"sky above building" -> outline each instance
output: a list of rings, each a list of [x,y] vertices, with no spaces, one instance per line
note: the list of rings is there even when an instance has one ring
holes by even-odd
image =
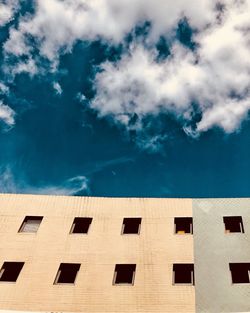
[[[0,0],[0,192],[104,196],[179,197],[241,197],[250,196],[250,124],[249,120],[250,100],[250,0],[193,1],[139,0]]]

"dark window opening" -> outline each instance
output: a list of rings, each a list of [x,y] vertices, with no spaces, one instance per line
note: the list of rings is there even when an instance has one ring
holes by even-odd
[[[11,282],[16,282],[19,275],[23,267],[24,263],[25,262],[4,262],[4,263],[0,271],[0,281]]]
[[[26,216],[19,230],[19,232],[28,232],[35,233],[37,232],[40,225],[42,221],[43,217],[41,216]]]
[[[124,218],[123,221],[122,230],[122,234],[138,234],[140,233],[141,219],[142,218]]]
[[[174,284],[189,284],[194,285],[194,265],[192,264],[174,264],[173,267],[173,280]]]
[[[241,216],[226,216],[228,217],[223,217],[223,219],[225,226],[225,232],[228,233],[237,232],[244,233],[244,230],[242,218]]]
[[[192,217],[177,217],[174,219],[175,227],[175,233],[178,234],[193,234],[193,221]]]
[[[61,263],[56,276],[54,284],[64,284],[62,283],[69,284],[74,284],[76,277],[77,274],[80,268],[80,264],[70,263]]]
[[[92,218],[86,217],[76,217],[73,222],[70,232],[71,233],[83,233],[87,234],[91,223],[92,223]]]
[[[135,274],[136,264],[116,264],[115,268],[114,279],[113,283],[116,284],[134,284],[134,280]]]
[[[231,272],[232,280],[233,284],[242,283],[250,283],[250,263],[230,263],[229,266]]]

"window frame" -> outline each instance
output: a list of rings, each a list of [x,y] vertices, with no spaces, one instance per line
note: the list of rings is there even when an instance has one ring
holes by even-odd
[[[229,263],[229,269],[231,276],[231,284],[234,285],[250,285],[250,261],[249,263],[245,262],[242,262],[238,263]],[[235,265],[236,264],[241,265],[239,264],[248,265],[247,273],[248,277],[248,282],[233,282],[233,276],[231,268],[231,265]],[[246,267],[247,269],[247,266]]]
[[[93,218],[94,217],[75,217],[72,224],[70,228],[69,234],[74,235],[85,235],[89,234],[90,228],[92,224]],[[87,232],[73,232],[76,224],[75,221],[77,218],[82,219],[89,219],[91,220],[88,226],[88,228]]]
[[[79,273],[81,267],[81,263],[60,263],[60,264],[57,271],[53,284],[54,285],[75,285],[76,283],[77,277]],[[62,265],[66,265],[64,264],[75,265],[79,265],[79,267],[77,271],[76,272],[75,279],[74,277],[74,281],[73,283],[65,282],[67,283],[62,282],[58,282],[61,275],[63,271],[61,270],[63,269],[60,269]]]
[[[21,225],[18,230],[18,233],[27,234],[37,234],[37,233],[39,230],[41,224],[44,218],[44,216],[36,216],[26,215],[21,224]],[[36,231],[35,232],[31,231],[27,232],[29,231],[23,231],[25,227],[28,223],[28,220],[33,220],[31,219],[35,220],[39,220],[40,222]]]
[[[226,235],[231,234],[244,234],[245,232],[244,227],[243,220],[242,216],[223,216],[224,232]],[[237,218],[239,219],[239,223],[240,231],[231,231],[228,229],[226,229],[226,221],[224,220],[229,219],[231,218]]]
[[[1,268],[0,269],[0,283],[11,283],[15,284],[17,281],[19,277],[24,266],[25,262],[19,261],[4,261]],[[16,279],[11,281],[12,280],[1,280],[3,275],[6,270],[5,265],[7,263],[19,263],[21,265],[18,273]]]
[[[137,265],[135,264],[129,264],[125,263],[127,264],[122,263],[124,264],[118,263],[120,264],[115,264],[115,267],[113,276],[112,285],[117,286],[134,286],[135,282],[135,277],[136,269]],[[116,269],[117,265],[118,266],[121,265],[133,265],[134,267],[134,269],[132,275],[132,279],[131,283],[126,282],[122,283],[116,283],[116,280],[118,271]]]
[[[174,263],[172,269],[172,285],[177,286],[195,286],[195,280],[194,267],[194,263]],[[193,267],[193,268],[190,273],[191,275],[191,283],[175,283],[175,271],[174,269],[175,265],[192,265]]]
[[[141,231],[142,217],[124,217],[122,222],[121,235],[140,235]],[[124,233],[125,225],[125,223],[124,223],[127,218],[127,220],[130,219],[140,219],[140,222],[138,226],[138,232],[136,233]]]
[[[177,235],[193,235],[193,217],[191,216],[177,216],[179,217],[174,217],[174,234]],[[181,219],[186,219],[184,218],[191,219],[191,223],[189,224],[190,226],[190,232],[178,233],[177,231],[177,227],[176,220]]]

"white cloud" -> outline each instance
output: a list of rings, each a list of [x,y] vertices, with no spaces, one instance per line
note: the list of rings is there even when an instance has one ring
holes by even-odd
[[[129,128],[140,130],[144,127],[141,121],[149,114],[153,115],[163,112],[172,113],[186,123],[191,122],[194,102],[202,116],[197,125],[196,133],[185,127],[186,133],[195,135],[212,127],[217,126],[229,133],[237,129],[250,110],[250,0],[243,5],[230,3],[219,22],[198,33],[194,38],[198,46],[196,50],[192,51],[176,42],[172,47],[170,56],[162,61],[157,61],[157,52],[153,49],[149,50],[139,44],[134,47],[116,63],[106,62],[102,64],[100,73],[96,74],[96,95],[90,106],[102,116],[112,116],[115,121]],[[136,114],[136,123],[130,123]]]
[[[191,4],[185,0],[118,0],[37,0],[34,16],[25,16],[21,18],[17,29],[11,29],[9,38],[4,46],[5,53],[19,56],[28,55],[28,62],[17,66],[15,73],[26,71],[35,74],[37,70],[36,63],[31,56],[33,46],[29,44],[29,37],[34,38],[41,55],[46,57],[56,65],[60,54],[71,50],[76,40],[92,40],[101,39],[115,43],[123,41],[125,35],[140,23],[147,21],[151,22],[152,27],[146,41],[147,48],[141,44],[137,44],[117,62],[107,62],[101,65],[102,72],[96,75],[96,96],[90,105],[101,117],[112,116],[114,121],[128,128],[143,131],[143,119],[149,115],[156,115],[162,112],[174,114],[181,122],[186,133],[192,136],[216,126],[229,133],[240,127],[242,121],[247,117],[250,107],[250,0],[220,0],[220,10],[217,1],[208,0],[193,0]],[[161,35],[172,38],[179,20],[185,16],[190,26],[196,29],[193,39],[196,43],[196,50],[192,51],[175,41],[171,48],[171,55],[164,60],[157,60],[157,52],[153,47]],[[197,122],[195,131],[187,126],[192,120],[194,108],[193,103],[201,114],[201,120]],[[153,134],[149,146],[161,139],[160,134]]]
[[[86,96],[82,93],[78,92],[80,93],[77,93],[76,98],[80,103],[84,103],[86,100]]]
[[[10,53],[16,56],[29,55],[30,51],[31,51],[31,47],[28,47],[30,46],[26,44],[25,36],[26,32],[23,31],[21,25],[20,27],[17,31],[15,28],[11,28],[10,30],[9,39],[5,42],[4,47],[5,52]]]
[[[175,27],[177,23],[184,15],[189,19],[192,26],[201,29],[214,20],[215,16],[213,12],[214,6],[213,1],[209,0],[193,0],[191,6],[188,1],[184,0],[169,1],[163,0],[94,0],[90,1],[86,0],[37,0],[35,15],[32,17],[23,17],[20,22],[17,30],[13,29],[11,31],[9,40],[4,44],[5,51],[16,55],[29,54],[31,48],[28,44],[27,36],[33,36],[40,44],[40,53],[51,60],[55,59],[60,50],[69,51],[77,40],[94,40],[98,38],[102,38],[106,40],[110,40],[116,43],[122,41],[125,35],[130,32],[132,28],[139,23],[147,20],[152,23],[152,31],[150,35],[150,40],[156,40],[159,35],[168,33]]]
[[[6,25],[7,23],[11,21],[15,12],[18,8],[18,0],[6,0],[6,2],[4,3],[0,3],[0,27],[2,27]]]
[[[13,77],[18,74],[22,73],[26,73],[30,75],[31,77],[38,73],[38,69],[36,64],[34,60],[31,58],[27,59],[29,60],[24,61],[20,61],[16,64],[14,64],[10,66],[3,66],[4,71],[7,73],[12,75]]]
[[[53,85],[53,87],[57,95],[61,95],[63,91],[62,92],[62,87],[61,86],[58,82],[54,82]]]
[[[0,81],[0,94],[7,94],[9,92],[9,88],[3,83]]]
[[[1,120],[9,126],[13,126],[15,124],[14,115],[15,117],[15,112],[7,105],[3,104],[2,100],[1,102],[0,100],[0,120]]]

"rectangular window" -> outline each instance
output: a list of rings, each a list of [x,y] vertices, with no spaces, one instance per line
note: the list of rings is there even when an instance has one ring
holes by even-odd
[[[194,264],[174,264],[173,267],[173,283],[176,284],[194,285]]]
[[[37,232],[40,225],[42,221],[43,217],[41,216],[26,216],[19,230],[19,232],[20,232],[36,233]]]
[[[122,234],[139,234],[140,232],[141,220],[143,219],[139,218],[124,218],[123,221],[122,230]]]
[[[115,269],[114,275],[113,284],[129,284],[133,285],[135,276],[136,264],[116,264]]]
[[[23,267],[24,263],[25,262],[4,262],[4,263],[0,271],[0,281],[7,282],[16,282],[19,275]]]
[[[71,233],[82,233],[87,234],[91,223],[92,223],[92,218],[86,217],[75,217],[70,232]]]
[[[177,217],[174,219],[175,229],[175,233],[178,234],[193,234],[193,221],[192,217]]]
[[[70,263],[61,263],[59,268],[55,279],[54,284],[74,284],[77,274],[80,268],[80,264]]]
[[[225,233],[234,233],[238,232],[240,233],[244,233],[244,230],[242,218],[241,216],[225,216],[227,217],[223,217],[223,219],[225,226]]]
[[[250,263],[230,263],[229,266],[231,273],[232,278],[232,282],[233,284],[246,283],[250,283]]]

